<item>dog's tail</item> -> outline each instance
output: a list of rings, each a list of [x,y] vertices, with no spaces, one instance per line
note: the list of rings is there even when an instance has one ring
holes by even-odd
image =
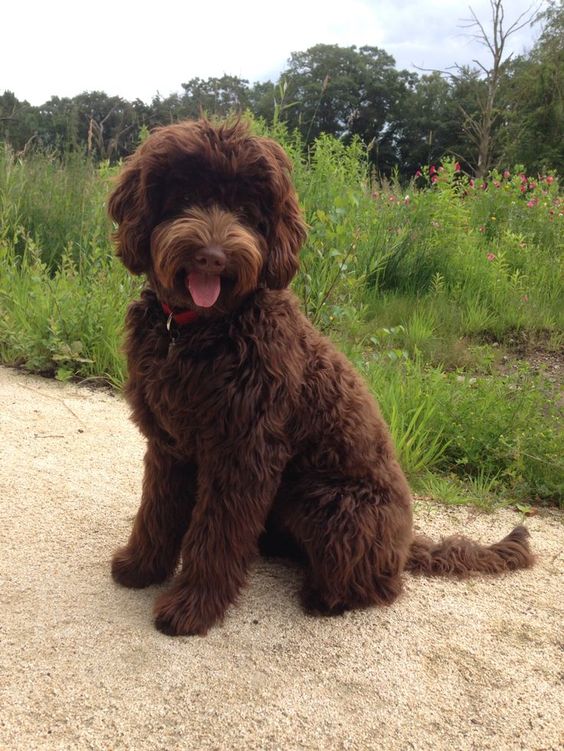
[[[525,526],[516,526],[513,531],[499,542],[488,546],[481,545],[461,536],[447,537],[437,544],[425,536],[416,536],[412,542],[406,568],[411,572],[429,575],[453,575],[463,577],[478,573],[496,574],[532,566],[535,559],[530,549],[528,540],[529,534]]]

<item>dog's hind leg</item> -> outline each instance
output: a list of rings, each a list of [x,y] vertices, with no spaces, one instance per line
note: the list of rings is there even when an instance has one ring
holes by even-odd
[[[304,551],[297,543],[293,535],[285,529],[275,513],[271,513],[266,523],[264,531],[259,538],[258,543],[259,554],[264,557],[268,557],[281,558],[301,563],[304,563],[307,559]]]
[[[308,566],[302,599],[307,610],[329,615],[341,613],[346,610],[377,604],[391,604],[402,590],[402,574],[410,547],[412,518],[408,491],[393,500],[388,492],[377,491],[370,483],[349,481],[341,485],[319,483],[304,497],[287,506],[284,523],[297,542],[307,552]]]
[[[172,576],[179,559],[181,542],[189,524],[191,513],[195,501],[196,473],[195,465],[176,462],[170,455],[164,454],[150,444],[145,459],[145,467],[142,498],[127,545],[115,552],[112,561],[112,577],[123,586],[139,588],[159,583]]]

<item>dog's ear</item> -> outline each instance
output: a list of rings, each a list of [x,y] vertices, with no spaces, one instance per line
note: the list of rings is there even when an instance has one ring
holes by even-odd
[[[108,206],[109,215],[118,225],[113,235],[117,248],[117,255],[129,271],[135,274],[141,274],[147,272],[150,268],[150,228],[148,224],[141,180],[141,173],[138,154],[134,154],[129,160],[118,177],[117,183],[109,199]]]
[[[299,267],[299,252],[307,235],[306,226],[290,176],[292,165],[284,150],[275,142],[268,139],[262,139],[262,145],[269,158],[271,187],[274,197],[274,204],[270,218],[270,229],[268,241],[269,251],[263,271],[263,277],[267,287],[273,289],[282,289],[288,286]]]

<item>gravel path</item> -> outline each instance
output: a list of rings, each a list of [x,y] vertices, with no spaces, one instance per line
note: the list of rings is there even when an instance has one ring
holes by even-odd
[[[0,368],[0,602],[0,747],[2,751],[45,749],[191,749],[198,750],[403,749],[512,749],[545,750],[561,748],[563,739],[563,514],[547,511],[527,521],[540,562],[534,569],[496,579],[484,578],[463,582],[407,577],[405,594],[393,607],[351,613],[336,619],[314,619],[303,614],[298,605],[299,571],[294,567],[258,561],[239,604],[207,637],[168,638],[152,627],[151,608],[156,590],[129,591],[114,584],[109,575],[109,558],[115,546],[125,540],[138,502],[144,444],[127,417],[127,408],[119,397],[82,387],[65,385]],[[434,536],[461,531],[484,541],[495,541],[521,520],[517,513],[507,510],[488,515],[419,502],[416,507],[417,527]]]

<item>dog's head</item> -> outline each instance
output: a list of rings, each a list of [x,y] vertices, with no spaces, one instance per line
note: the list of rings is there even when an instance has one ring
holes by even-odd
[[[192,307],[202,312],[221,313],[234,309],[244,296],[260,286],[278,290],[288,285],[298,268],[298,253],[307,233],[290,177],[290,161],[281,147],[272,140],[251,135],[247,125],[241,122],[216,126],[205,120],[175,124],[155,130],[127,161],[109,201],[109,213],[118,226],[115,235],[118,255],[126,267],[135,274],[147,273],[160,299],[173,307]]]

